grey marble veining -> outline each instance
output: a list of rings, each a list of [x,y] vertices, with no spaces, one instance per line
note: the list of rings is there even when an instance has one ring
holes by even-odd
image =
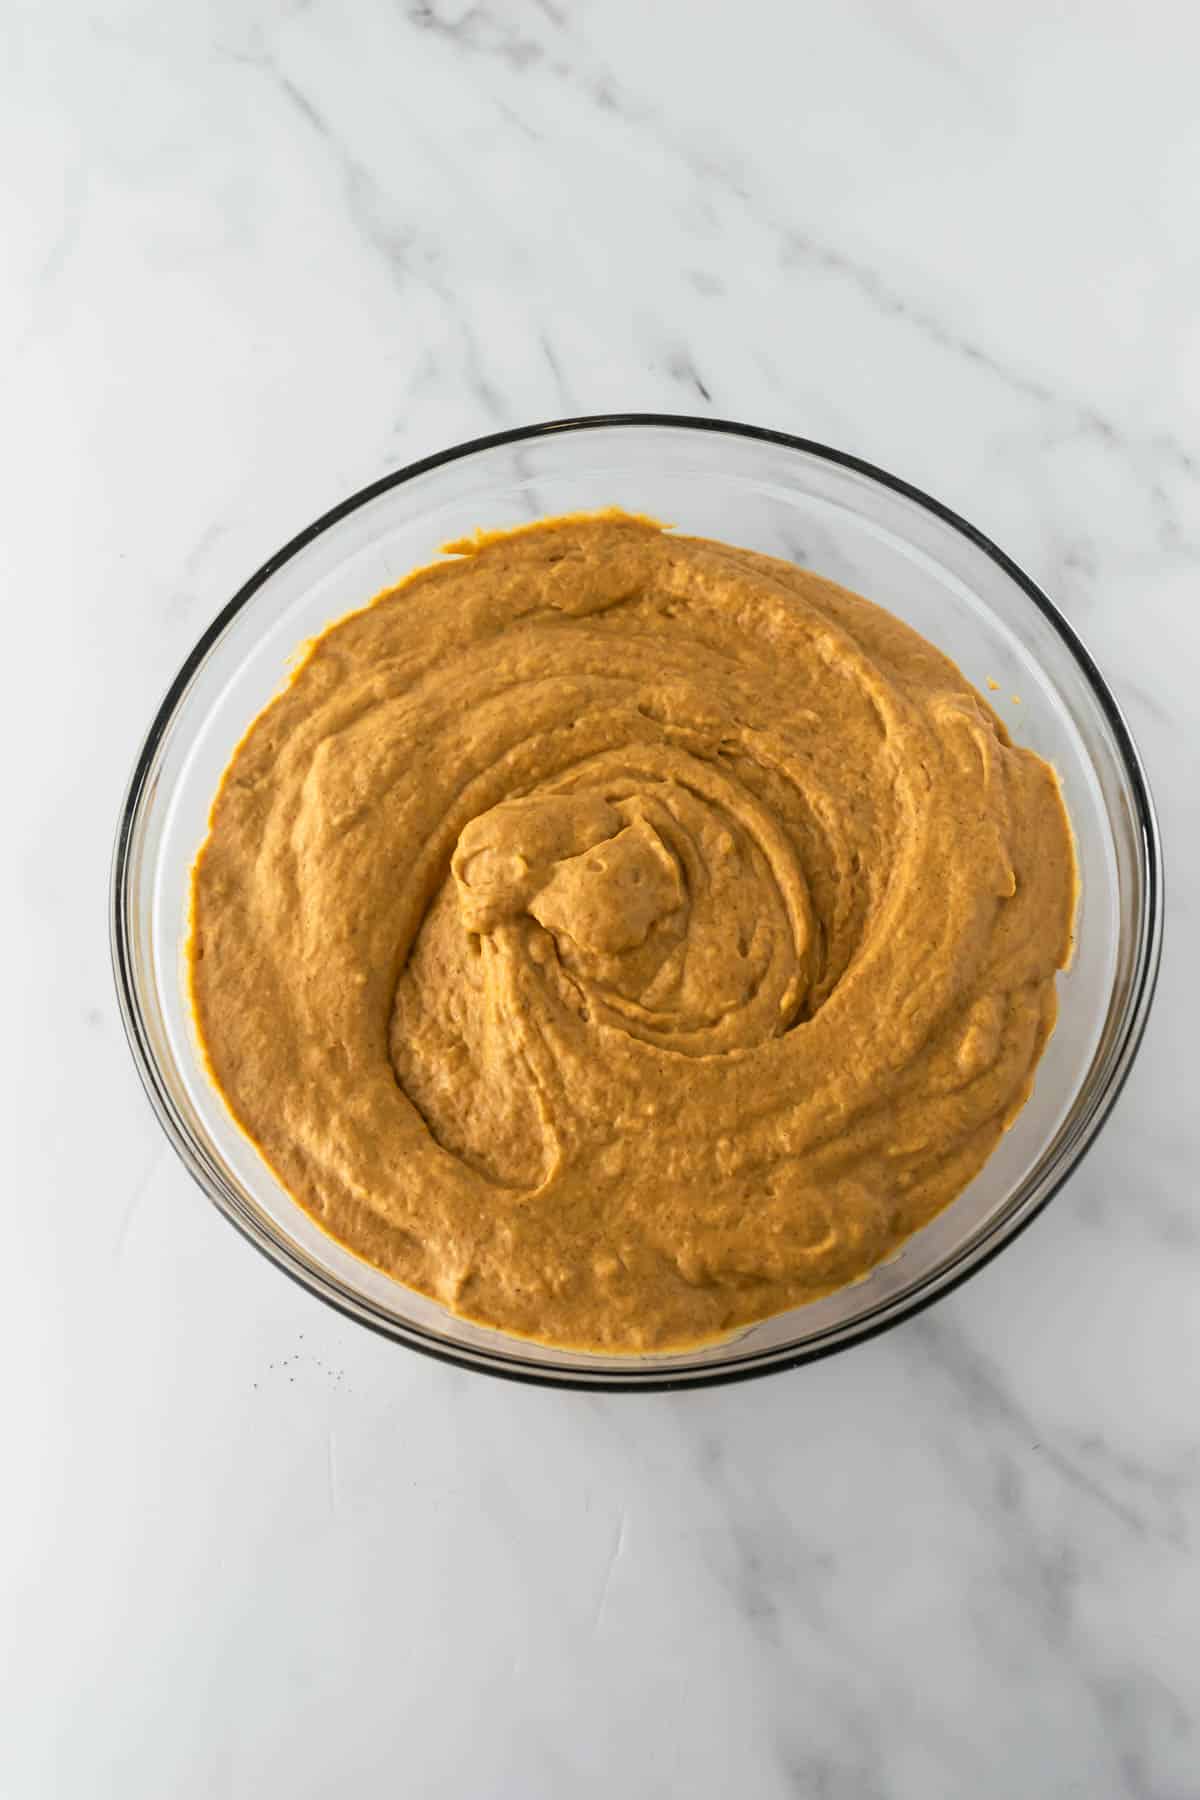
[[[436,1800],[698,1795],[813,1800],[1193,1800],[1200,1792],[1200,1125],[1194,1101],[1200,692],[1200,312],[1195,19],[1167,1],[1081,12],[863,0],[843,8],[541,0],[62,5],[17,0],[0,24],[3,375],[9,859],[0,907],[10,957],[4,1330],[11,1448],[0,1493],[0,1613],[5,1618],[0,1793],[27,1800],[422,1794]],[[1141,1059],[1098,1148],[1032,1230],[938,1308],[841,1358],[748,1387],[631,1400],[511,1389],[416,1360],[334,1318],[256,1259],[186,1182],[135,1086],[108,980],[103,887],[115,811],[142,729],[194,638],[249,571],[312,517],[364,481],[459,439],[539,418],[624,408],[712,413],[796,431],[873,459],[953,505],[1003,545],[1063,605],[1111,680],[1145,754],[1164,826],[1170,890],[1165,975]]]

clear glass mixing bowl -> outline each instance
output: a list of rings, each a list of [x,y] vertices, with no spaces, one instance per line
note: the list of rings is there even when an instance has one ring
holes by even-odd
[[[1161,927],[1161,856],[1153,808],[1141,762],[1118,707],[1086,650],[1050,601],[980,532],[907,484],[850,456],[783,434],[706,419],[631,415],[554,422],[481,439],[412,465],[366,488],[309,526],[250,579],[205,632],[172,684],[141,750],[120,819],[112,878],[112,950],[123,1020],[140,1076],[163,1127],[194,1178],[228,1218],[281,1268],[343,1312],[413,1348],[477,1370],[565,1386],[640,1390],[698,1385],[786,1368],[851,1344],[909,1315],[978,1269],[1044,1207],[1095,1138],[1128,1072],[1145,1025],[1157,968]],[[951,656],[980,689],[989,676],[1023,703],[1007,710],[1015,736],[1057,767],[1077,838],[1081,883],[1075,961],[1060,979],[1060,1016],[1028,1103],[992,1158],[958,1200],[862,1282],[699,1350],[643,1356],[580,1354],[541,1346],[466,1322],[365,1264],[329,1237],[286,1194],[236,1127],[205,1074],[184,989],[183,958],[189,875],[221,773],[248,725],[286,679],[297,646],[465,533],[611,504],[653,515],[681,529],[789,558],[885,604]]]

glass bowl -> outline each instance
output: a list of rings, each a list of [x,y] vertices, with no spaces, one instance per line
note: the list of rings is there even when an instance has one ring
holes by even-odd
[[[480,439],[426,459],[372,484],[306,528],[250,579],[205,632],[175,679],[146,736],[121,814],[112,874],[112,952],[123,1020],[139,1073],[162,1126],[194,1178],[231,1221],[277,1265],[341,1311],[412,1348],[476,1370],[555,1385],[629,1390],[695,1386],[783,1369],[847,1346],[915,1312],[977,1269],[1034,1218],[1074,1168],[1106,1118],[1134,1058],[1152,998],[1161,934],[1161,854],[1143,766],[1118,708],[1086,649],[1049,600],[984,536],[936,501],[863,461],[800,438],[712,419],[627,415],[551,422]],[[236,1127],[206,1075],[185,993],[183,961],[189,876],[221,774],[247,726],[287,679],[290,660],[303,642],[472,530],[613,505],[653,515],[683,530],[789,558],[885,604],[952,657],[977,687],[997,680],[1014,735],[1057,767],[1076,835],[1081,882],[1075,961],[1059,981],[1060,1014],[1029,1101],[981,1173],[952,1205],[859,1283],[696,1350],[639,1356],[577,1353],[539,1345],[464,1321],[354,1257],[293,1203]]]

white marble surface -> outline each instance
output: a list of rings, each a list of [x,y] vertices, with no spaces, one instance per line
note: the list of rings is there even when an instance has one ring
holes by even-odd
[[[430,0],[430,4],[11,0],[0,23],[5,694],[4,1302],[5,1473],[0,1483],[0,1792],[9,1800],[315,1800],[350,1794],[456,1800],[571,1800],[610,1795],[890,1800],[1200,1794],[1200,1122],[1189,1058],[1197,996],[1200,396],[1200,26],[1177,0],[1084,7],[877,0],[822,7],[771,0]],[[808,1370],[725,1391],[627,1399],[520,1390],[424,1362],[337,1319],[255,1256],[193,1189],[157,1131],[122,1044],[108,968],[104,882],[117,803],[143,727],[191,640],[247,572],[305,521],[369,477],[468,435],[556,414],[631,408],[716,413],[794,430],[866,455],[936,493],[994,535],[1068,610],[1113,680],[1150,765],[1168,847],[1170,898],[1165,976],[1141,1061],[1099,1148],[1040,1222],[963,1291],[887,1337]]]

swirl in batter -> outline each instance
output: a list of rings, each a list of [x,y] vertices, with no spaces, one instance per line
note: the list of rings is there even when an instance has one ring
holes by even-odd
[[[286,691],[257,718],[226,772],[194,875],[190,966],[196,1019],[214,1077],[235,1117],[295,1199],[356,1254],[471,1319],[558,1345],[636,1352],[705,1341],[858,1279],[963,1190],[1024,1102],[1055,1015],[1055,976],[1070,952],[1076,883],[1071,835],[1053,770],[1021,747],[952,663],[882,608],[790,564],[609,512],[469,540],[317,639]]]

